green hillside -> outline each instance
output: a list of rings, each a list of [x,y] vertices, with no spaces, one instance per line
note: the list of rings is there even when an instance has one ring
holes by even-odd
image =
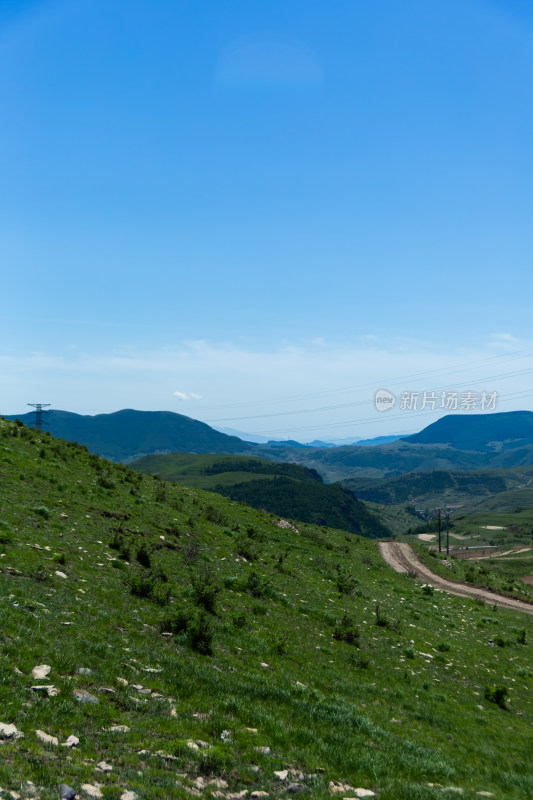
[[[411,502],[423,505],[446,505],[446,503],[479,503],[485,499],[512,489],[517,492],[515,506],[520,504],[519,496],[527,494],[522,503],[530,499],[533,486],[533,466],[493,470],[471,471],[445,471],[413,472],[382,480],[360,480],[353,478],[342,483],[354,491],[360,499],[388,505]]]
[[[383,800],[437,800],[457,795],[474,800],[483,792],[503,800],[525,800],[533,795],[530,731],[533,720],[532,616],[493,608],[426,589],[406,575],[395,574],[382,561],[372,540],[306,524],[291,527],[276,515],[262,513],[212,493],[181,487],[100,459],[82,448],[0,419],[0,785],[6,797],[59,798],[58,784],[69,784],[80,798],[159,800],[163,798],[282,798],[304,793],[313,798],[352,797],[362,788]],[[79,740],[73,747],[61,746],[73,735]]]
[[[240,502],[293,519],[320,525],[327,525],[374,538],[383,538],[391,535],[390,530],[354,496],[351,491],[337,485],[325,485],[317,471],[294,464],[280,463],[237,456],[198,456],[176,453],[166,455],[148,456],[131,464],[132,468],[145,473],[156,473],[166,480],[172,480],[187,486],[212,490]]]

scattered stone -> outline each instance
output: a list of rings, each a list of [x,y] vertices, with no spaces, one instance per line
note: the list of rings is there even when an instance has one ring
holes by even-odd
[[[48,697],[53,697],[59,694],[59,690],[53,685],[35,685],[31,687],[31,691],[41,691],[47,694]]]
[[[288,775],[288,770],[284,769],[286,770],[274,771],[274,775],[278,777],[280,781],[284,781],[287,779]],[[331,788],[331,783],[330,786]]]
[[[67,575],[63,572],[58,570],[55,571],[56,576],[61,577],[59,578],[67,579]]]
[[[264,668],[268,668],[269,666],[269,664],[265,662],[261,661],[263,662],[260,662],[260,666]]]
[[[268,746],[259,746],[255,748],[258,752],[264,755],[269,755],[271,752],[271,748]]]
[[[220,736],[221,740],[224,741],[231,741],[232,739],[232,734],[230,730],[223,730]]]
[[[24,737],[24,734],[16,728],[15,724],[6,724],[0,722],[0,738],[10,739],[19,739]]]
[[[258,733],[258,729],[249,727],[246,727],[245,730],[250,733],[256,734]]]
[[[106,687],[100,687],[98,690],[99,692],[108,694],[112,694],[112,695],[116,694],[116,691],[114,689]]]
[[[253,790],[250,796],[253,800],[261,800],[261,798],[264,798],[269,797],[269,793],[264,791],[257,790]]]
[[[277,526],[284,529],[288,529],[292,530],[297,533],[299,532],[298,529],[286,520],[282,519],[281,518],[277,524]]]
[[[106,762],[102,761],[97,764],[96,769],[101,772],[108,773],[112,771],[112,766]]]
[[[167,753],[163,751],[159,750],[160,751],[156,751],[153,755],[164,759],[164,760],[176,762],[180,760],[179,758],[173,755]]]
[[[60,784],[59,788],[60,796],[60,800],[75,800],[76,796],[75,790],[71,787],[65,784]]]
[[[246,797],[248,796],[248,790],[241,790],[243,791],[232,793],[231,793],[227,795],[226,794],[227,800],[241,800]]]
[[[334,794],[341,793],[350,792],[354,791],[353,787],[349,784],[345,784],[341,782],[330,781],[328,787],[330,792]]]
[[[51,670],[51,667],[48,665],[39,665],[34,667],[32,671],[32,675],[34,679],[43,679],[47,677]]]
[[[77,673],[83,675],[88,675],[92,674],[92,670],[89,668],[84,667],[80,667],[77,669]]]
[[[310,792],[310,788],[305,785],[300,783],[291,783],[287,788],[287,792],[291,794],[299,794],[306,793]]]
[[[189,748],[196,751],[199,750],[199,747],[197,743],[191,740],[188,740],[186,743]]]
[[[116,680],[121,684],[124,686],[128,686],[129,684],[127,680],[121,677],[117,677]]]
[[[149,673],[158,673],[162,672],[162,668],[155,668],[147,667],[143,667],[142,670]]]
[[[486,791],[479,791],[475,793],[477,796],[486,797],[490,797],[494,796],[493,793]]]
[[[356,788],[354,791],[357,798],[375,797],[376,796],[374,792],[370,790],[362,788]]]
[[[70,735],[65,742],[63,742],[61,746],[71,748],[77,746],[79,743],[79,738],[74,735]]]
[[[218,778],[213,778],[208,781],[208,786],[213,786],[217,789],[227,789],[228,787],[228,783],[224,779]]]
[[[44,743],[56,746],[58,746],[59,742],[57,737],[48,734],[40,730],[36,730],[35,732],[38,739],[39,739]]]
[[[87,691],[83,689],[74,689],[73,694],[74,698],[78,701],[84,703],[99,704],[99,699]]]
[[[131,729],[126,725],[122,725],[118,724],[119,725],[114,725],[108,728],[103,728],[104,731],[111,732],[127,732]]]
[[[96,798],[102,798],[103,794],[97,786],[89,784],[82,784],[81,789],[87,794],[91,797]]]
[[[130,790],[125,790],[120,797],[120,800],[136,800],[137,796],[134,792]]]

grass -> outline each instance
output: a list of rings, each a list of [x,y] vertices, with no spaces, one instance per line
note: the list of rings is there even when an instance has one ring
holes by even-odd
[[[316,799],[331,797],[330,780],[372,789],[383,800],[442,798],[450,795],[435,785],[461,787],[467,800],[486,790],[503,799],[524,800],[533,794],[530,759],[533,618],[501,609],[497,611],[442,593],[426,594],[420,583],[391,571],[381,560],[374,542],[344,532],[301,523],[296,530],[278,527],[279,518],[201,491],[168,484],[161,490],[161,481],[90,455],[86,450],[0,419],[0,691],[0,722],[16,724],[25,737],[0,744],[0,787],[24,793],[25,780],[33,781],[42,800],[57,798],[57,784],[64,782],[79,790],[82,783],[100,783],[104,798],[117,798],[128,788],[141,800],[169,797],[189,798],[196,781],[223,780],[222,792],[267,791],[271,797],[286,796],[286,788],[273,771],[290,768]],[[38,729],[58,737],[61,743],[73,733],[81,740],[75,749],[43,744],[34,733]],[[98,704],[77,702],[73,689],[84,689],[99,699]],[[51,672],[43,682],[32,678],[33,667],[47,663]],[[42,682],[60,691],[53,698],[30,687]],[[109,774],[94,770],[102,759],[113,766]],[[128,731],[110,731],[116,725],[127,725]]]

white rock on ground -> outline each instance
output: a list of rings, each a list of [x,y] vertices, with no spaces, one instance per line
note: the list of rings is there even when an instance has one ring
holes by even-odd
[[[111,765],[104,761],[102,761],[97,764],[96,770],[106,773],[111,772],[113,768],[112,767]]]
[[[127,790],[125,791],[124,791],[120,797],[120,800],[136,800],[137,796],[133,791]]]
[[[82,784],[81,788],[85,793],[91,797],[96,798],[102,798],[103,794],[97,786],[89,784]]]
[[[363,788],[357,788],[354,790],[357,798],[375,797],[376,796],[374,792],[370,790]]]
[[[11,738],[16,739],[23,738],[24,736],[23,732],[19,731],[14,724],[8,724],[0,722],[0,738]]]
[[[51,666],[47,665],[39,665],[34,667],[32,671],[32,675],[34,679],[43,679],[47,677],[51,670]]]
[[[62,745],[63,747],[67,747],[71,748],[77,746],[79,743],[79,738],[74,735],[70,735],[67,739]]]
[[[36,730],[35,732],[38,739],[44,743],[53,745],[57,747],[59,743],[58,738],[45,732],[41,730]]]

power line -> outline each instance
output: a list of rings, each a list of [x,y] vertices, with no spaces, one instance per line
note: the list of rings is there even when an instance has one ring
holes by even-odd
[[[288,411],[275,412],[263,414],[232,417],[226,418],[216,418],[204,420],[208,423],[260,419],[291,415],[326,411],[349,407],[354,407],[368,404],[368,400],[363,400],[350,403],[337,404],[326,406],[307,409],[300,409]],[[533,372],[533,368],[527,368],[527,369],[493,375],[470,381],[470,385],[474,386],[496,378],[503,379],[513,377]],[[443,385],[435,388],[434,391],[448,390],[456,387],[461,384],[457,383]]]
[[[270,400],[268,399],[257,401],[232,403],[215,406],[204,406],[203,410],[246,407],[275,404],[310,398],[341,394],[369,388],[375,388],[376,384],[382,385],[393,386],[416,378],[434,375],[445,375],[456,372],[470,371],[472,365],[479,365],[498,360],[512,361],[521,359],[533,354],[533,348],[526,348],[521,350],[513,351],[507,353],[469,361],[459,362],[453,365],[434,370],[429,370],[405,375],[399,378],[389,379],[383,379],[353,386],[303,394],[293,395]]]

